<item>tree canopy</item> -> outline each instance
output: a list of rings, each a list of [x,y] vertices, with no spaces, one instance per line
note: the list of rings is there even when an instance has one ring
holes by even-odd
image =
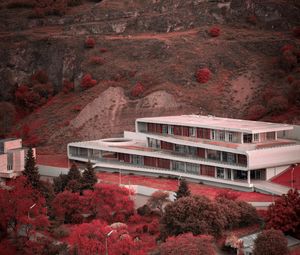
[[[282,232],[278,230],[270,229],[271,230],[266,230],[260,233],[254,242],[254,247],[253,254],[256,255],[285,255],[289,254],[289,252],[287,246],[287,241]]]
[[[298,191],[290,189],[288,193],[283,195],[277,199],[276,199],[274,204],[271,204],[268,208],[266,220],[267,222],[266,227],[275,229],[280,230],[286,233],[290,232],[293,233],[300,233],[300,196]]]
[[[212,245],[212,238],[211,236],[203,235],[195,236],[191,233],[184,233],[186,234],[182,234],[175,237],[171,237],[167,238],[166,242],[161,244],[159,248],[160,255],[186,255],[184,254],[193,255],[214,255],[215,253],[214,249]]]
[[[221,210],[220,206],[203,196],[192,196],[188,197],[185,197],[175,201],[175,202],[168,204],[165,208],[165,212],[161,220],[161,237],[163,240],[168,236],[177,235],[189,232],[193,233],[195,235],[204,234],[208,234],[218,236],[221,234],[225,227],[226,219]]]

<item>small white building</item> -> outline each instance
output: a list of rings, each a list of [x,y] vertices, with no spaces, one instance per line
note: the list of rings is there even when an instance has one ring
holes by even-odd
[[[0,178],[8,179],[17,177],[17,176],[21,175],[22,171],[24,170],[26,153],[27,153],[27,149],[22,147],[22,139],[10,138],[6,139],[4,139],[0,140]],[[35,155],[35,151],[33,148],[34,153]]]
[[[149,175],[166,175],[181,177],[210,184],[214,183],[221,186],[238,186],[245,190],[253,189],[253,183],[269,180],[292,165],[300,162],[300,135],[295,138],[294,126],[285,124],[272,123],[215,117],[213,116],[184,115],[180,116],[174,116],[143,118],[137,119],[135,125],[136,132],[124,132],[124,137],[72,143],[68,144],[68,159],[85,162],[89,160],[100,169],[138,173]]]

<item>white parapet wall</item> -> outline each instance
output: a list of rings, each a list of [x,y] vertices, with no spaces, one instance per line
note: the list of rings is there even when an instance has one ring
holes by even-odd
[[[0,172],[7,172],[7,154],[0,154]]]
[[[284,146],[268,148],[253,150],[247,152],[249,164],[248,165],[249,169],[258,169],[275,167],[288,165],[300,162],[300,145],[287,145],[289,146]]]
[[[288,169],[290,165],[284,165],[286,166],[282,166],[267,168],[266,171],[266,179],[269,180],[275,176],[283,172]]]
[[[16,139],[12,140],[9,140],[4,142],[4,153],[7,153],[8,150],[17,149],[22,148],[22,140],[20,139]]]

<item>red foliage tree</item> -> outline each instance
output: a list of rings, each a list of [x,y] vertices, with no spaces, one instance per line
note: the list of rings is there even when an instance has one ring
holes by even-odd
[[[258,255],[266,255],[264,254],[273,255],[285,255],[289,254],[289,251],[287,247],[287,241],[282,232],[277,230],[272,229],[270,230],[266,230],[259,234],[255,241],[254,242],[254,247],[253,254]]]
[[[220,31],[221,31],[219,27],[213,26],[215,27],[210,28],[209,33],[210,36],[213,37],[218,37],[220,35]]]
[[[87,37],[89,38],[86,38],[85,43],[85,47],[88,48],[94,48],[96,43],[95,39],[91,37]]]
[[[141,96],[145,89],[142,83],[138,82],[137,82],[131,91],[131,96],[136,97],[137,97]]]
[[[96,85],[97,83],[97,81],[91,78],[93,77],[89,74],[85,74],[87,75],[84,75],[81,82],[81,86],[83,89],[87,89]]]
[[[196,76],[196,80],[200,83],[207,83],[211,78],[211,71],[207,68],[202,68],[198,70],[197,71],[195,75]]]
[[[69,191],[65,191],[57,194],[52,203],[53,212],[55,217],[60,221],[66,223],[78,223],[82,222],[82,210],[83,212],[82,205],[82,200],[79,194],[80,193],[73,193]]]
[[[117,228],[109,226],[104,222],[97,220],[95,220],[90,223],[85,223],[74,227],[72,232],[70,236],[70,241],[74,248],[74,250],[83,255],[96,254],[105,254],[106,249],[105,247],[105,243],[107,240],[107,246],[109,250],[109,254],[116,255],[122,254],[125,255],[139,255],[146,254],[142,251],[137,249],[135,244],[126,229],[122,228]],[[106,235],[111,232],[109,237]]]
[[[276,199],[274,204],[272,204],[268,207],[267,216],[266,215],[267,222],[266,227],[270,229],[271,228],[277,229],[282,231],[286,233],[289,232],[295,232],[300,231],[300,196],[298,191],[290,189],[288,193],[281,196],[280,198]]]
[[[175,237],[169,237],[166,241],[166,242],[161,244],[159,248],[160,255],[176,255],[180,254],[199,255],[212,255],[216,254],[212,245],[212,237],[210,236],[203,235],[195,236],[191,233],[184,233],[186,234],[179,235]]]
[[[48,219],[46,216],[45,200],[40,193],[33,189],[28,183],[25,176],[24,178],[23,176],[9,182],[8,185],[11,189],[5,190],[0,189],[0,227],[2,233],[7,233],[8,229],[12,229],[14,239],[17,240],[19,233],[20,228],[22,227],[26,236],[26,240],[29,240],[30,236],[38,230],[45,230],[49,224]]]
[[[101,184],[96,184],[94,187],[94,191],[85,191],[84,194],[85,203],[87,211],[91,213],[96,217],[111,223],[118,221],[123,222],[133,214],[134,210],[134,202],[130,197],[131,191],[126,188],[115,185]]]

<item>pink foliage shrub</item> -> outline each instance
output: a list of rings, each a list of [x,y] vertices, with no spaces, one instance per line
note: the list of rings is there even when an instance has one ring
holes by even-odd
[[[96,43],[95,39],[91,37],[87,37],[89,38],[86,38],[85,43],[85,47],[88,48],[94,48]]]
[[[210,36],[213,37],[218,37],[219,36],[221,31],[219,27],[213,26],[215,27],[210,28],[209,33]]]
[[[211,78],[211,71],[207,68],[202,68],[198,70],[197,71],[195,75],[196,76],[196,80],[200,83],[207,83]]]
[[[91,74],[87,74],[85,75],[84,75],[81,82],[81,86],[83,89],[87,89],[92,87],[96,85],[97,83],[97,81],[93,79],[92,78]]]
[[[138,82],[136,84],[131,91],[131,96],[136,97],[137,97],[141,96],[145,89],[142,83]]]

